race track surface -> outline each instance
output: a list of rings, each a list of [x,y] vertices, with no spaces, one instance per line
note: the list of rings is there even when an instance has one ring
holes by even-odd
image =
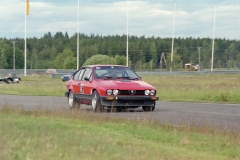
[[[156,121],[163,124],[167,124],[176,126],[180,127],[185,126],[208,127],[224,130],[233,131],[237,132],[240,131],[240,104],[222,104],[200,103],[171,102],[166,102],[158,101],[155,108],[154,112],[143,112],[142,108],[133,109],[129,110],[125,110],[121,112],[113,112],[95,113],[105,116],[111,116],[121,118],[141,120],[147,120]],[[0,107],[23,108],[21,109],[28,110],[40,109],[49,110],[68,110],[67,97],[38,96],[30,96],[8,95],[4,95],[0,94]],[[80,110],[85,111],[91,112],[91,106],[81,105]]]

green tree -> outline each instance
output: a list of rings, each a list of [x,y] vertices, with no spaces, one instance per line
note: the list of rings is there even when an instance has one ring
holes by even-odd
[[[235,62],[233,62],[237,60],[238,51],[237,51],[234,43],[231,43],[227,49],[226,49],[224,53],[226,56],[227,61],[228,59],[228,69],[230,69],[230,67],[233,67]]]
[[[91,57],[88,59],[87,60],[83,65],[87,65],[102,64],[117,64],[116,59],[113,58],[106,55],[102,55],[98,54],[96,55],[95,55]]]
[[[119,65],[126,65],[126,57],[125,56],[121,56],[117,54],[117,56],[116,54],[114,58],[116,59],[116,64]]]
[[[74,53],[70,50],[64,50],[61,54],[60,52],[58,56],[57,56],[55,61],[54,62],[55,67],[59,69],[65,69],[64,66],[65,68],[66,64],[71,63],[68,61],[72,60],[68,58],[74,58]],[[65,67],[64,65],[65,63]]]
[[[174,49],[173,54],[173,64],[172,69],[175,70],[179,70],[177,69],[181,68],[181,56],[177,54],[177,49]],[[170,70],[171,58],[171,53],[167,53],[166,60],[166,70]]]
[[[155,42],[153,40],[150,44],[150,48],[148,49],[150,49],[150,53],[152,61],[151,63],[152,63],[153,68],[156,68],[157,58],[157,47]]]
[[[66,69],[76,69],[77,67],[76,58],[74,57],[68,57],[64,62],[63,68]]]
[[[0,58],[0,68],[3,69],[7,69],[8,65],[6,56],[4,52],[2,52]]]
[[[0,59],[1,57],[0,62],[1,63],[0,66],[1,68],[5,69],[9,69],[11,68],[12,70],[13,66],[13,47],[9,44],[3,42],[5,41],[0,41]]]

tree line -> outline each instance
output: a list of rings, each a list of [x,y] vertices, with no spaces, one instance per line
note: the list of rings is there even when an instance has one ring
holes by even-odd
[[[70,37],[67,32],[64,35],[62,32],[58,32],[53,35],[49,32],[40,38],[27,38],[27,69],[45,69],[49,68],[66,69],[77,69],[77,33]],[[129,36],[128,46],[129,66],[136,70],[143,69],[157,69],[159,68],[168,69],[171,61],[172,38],[151,37],[139,36]],[[114,63],[126,65],[126,53],[127,39],[126,35],[109,35],[105,36],[92,34],[91,35],[79,34],[79,66],[86,64],[86,61],[91,57],[95,57],[95,61],[101,59],[101,55],[107,57],[115,59]],[[201,64],[204,68],[209,68],[212,56],[212,38],[195,38],[191,37],[183,38],[179,37],[174,39],[173,65],[173,69],[178,69],[184,67],[184,64],[190,62],[197,64]],[[15,69],[24,69],[24,44],[25,42],[23,38],[8,39],[4,38],[0,38],[0,69],[13,69],[14,61],[15,60]],[[214,68],[229,68],[240,62],[240,41],[221,38],[216,38],[214,41]],[[16,41],[14,48],[12,40],[13,41]],[[15,50],[15,59],[14,57],[14,49]]]

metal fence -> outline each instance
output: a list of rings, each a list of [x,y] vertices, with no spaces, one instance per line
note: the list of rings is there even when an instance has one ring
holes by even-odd
[[[235,69],[237,70],[231,69],[232,70],[223,69],[221,70],[215,69],[212,71],[210,71],[210,69],[200,71],[196,71],[186,72],[184,70],[172,71],[172,72],[162,69],[157,69],[153,70],[146,70],[136,71],[139,76],[146,75],[146,74],[151,75],[187,75],[192,74],[190,75],[208,74],[240,74],[240,69]],[[10,74],[14,74],[21,77],[22,76],[24,76],[24,70],[22,69],[10,70],[12,69],[5,69],[7,70],[0,69],[0,77],[4,77]],[[76,70],[61,69],[63,70],[58,70],[58,73],[50,74],[49,75],[50,78],[58,78],[65,74],[75,71]],[[30,69],[28,70],[27,71],[27,75],[46,75],[46,69],[42,69],[36,70]]]
[[[20,76],[24,76],[24,69],[14,69],[16,70],[10,69],[0,69],[0,77],[4,77],[10,74],[12,74]],[[28,75],[47,75],[46,73],[46,69],[28,69],[26,70],[27,74]],[[67,74],[76,70],[61,69],[63,70],[58,70],[58,73],[53,74],[49,74],[49,75],[51,78],[60,77],[65,74]]]

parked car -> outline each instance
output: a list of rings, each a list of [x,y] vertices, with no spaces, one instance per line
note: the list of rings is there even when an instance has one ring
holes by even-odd
[[[66,81],[68,81],[75,72],[71,72],[65,75],[62,75],[61,78],[63,82]]]
[[[102,111],[106,108],[112,108],[116,109],[120,111],[127,108],[136,108],[141,107],[145,111],[153,111],[155,108],[155,102],[159,98],[156,96],[157,92],[155,88],[149,84],[145,82],[130,68],[125,66],[117,65],[89,65],[82,67],[76,72],[66,84],[66,90],[65,95],[68,99],[68,104],[70,109],[75,108],[79,108],[80,104],[84,104],[91,105],[93,111]]]
[[[0,82],[4,82],[8,84],[9,84],[9,80],[8,79],[4,77],[5,78],[0,77]]]
[[[6,77],[2,78],[0,78],[0,83],[2,81],[8,84],[13,83],[19,83],[21,80],[21,78],[16,76],[15,74],[10,74]]]
[[[49,69],[47,69],[46,72],[47,75],[51,74],[58,73],[57,69],[51,68]]]

